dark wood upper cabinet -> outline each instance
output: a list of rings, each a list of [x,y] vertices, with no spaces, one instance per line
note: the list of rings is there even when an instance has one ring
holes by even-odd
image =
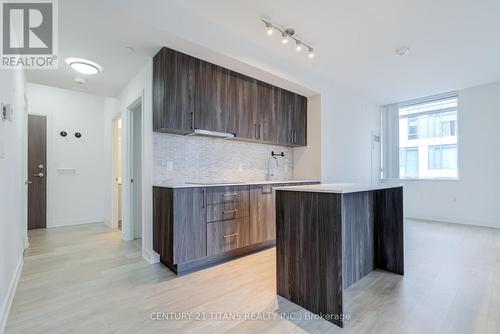
[[[167,48],[162,48],[153,59],[153,131],[186,134],[199,129],[230,133],[234,133],[238,139],[293,146],[306,146],[307,99],[302,96],[213,64]]]
[[[293,111],[291,125],[292,123],[292,144],[296,146],[306,146],[307,142],[307,99],[304,97],[296,94],[292,94],[294,95],[293,100]]]
[[[258,80],[244,76],[240,76],[238,80],[238,87],[242,92],[240,101],[241,105],[239,105],[240,109],[238,120],[238,126],[237,137],[255,140],[258,140],[257,127],[259,116],[259,108],[260,110],[258,95]]]
[[[197,59],[182,53],[166,48],[162,48],[153,59],[153,130],[159,132],[168,132],[184,134],[193,132],[193,119],[195,107],[194,102],[194,78]]]
[[[195,119],[194,124],[195,128],[221,132],[233,133],[237,133],[238,115],[238,106],[241,92],[238,89],[237,81],[238,75],[225,68],[206,62],[200,60],[196,66],[195,79]]]
[[[277,119],[277,115],[276,111],[274,95],[274,87],[268,84],[259,81],[258,86],[258,103],[259,107],[258,114],[257,127],[258,139],[267,142],[273,143],[277,143],[277,127],[280,126]]]

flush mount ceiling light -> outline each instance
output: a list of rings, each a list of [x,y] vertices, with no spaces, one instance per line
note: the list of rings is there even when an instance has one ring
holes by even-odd
[[[397,48],[395,51],[396,54],[400,56],[405,56],[410,52],[410,48],[406,46],[402,46],[402,47]]]
[[[78,72],[85,75],[91,75],[96,74],[103,71],[103,67],[99,64],[90,60],[82,58],[75,58],[71,57],[73,58],[66,58],[65,60],[68,65],[73,69]]]
[[[295,49],[298,52],[302,51],[302,49],[306,49],[308,52],[308,56],[310,59],[314,58],[314,49],[295,36],[295,30],[291,28],[284,29],[284,30],[278,27],[270,22],[266,20],[262,19],[265,25],[266,31],[268,35],[272,35],[274,30],[278,31],[281,35],[282,39],[281,40],[282,44],[287,44],[291,40],[295,41],[296,44]]]

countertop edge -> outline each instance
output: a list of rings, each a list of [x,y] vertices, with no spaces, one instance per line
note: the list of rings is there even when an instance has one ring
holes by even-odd
[[[252,181],[241,183],[235,183],[213,184],[185,184],[181,183],[177,184],[153,184],[153,187],[166,188],[176,189],[185,188],[199,188],[216,187],[239,186],[245,186],[266,185],[281,184],[300,183],[304,183],[321,182],[321,180],[273,180],[271,181]]]
[[[342,185],[328,184],[323,184],[319,185],[309,185],[293,187],[287,187],[289,186],[275,188],[278,191],[287,191],[306,192],[329,193],[336,193],[341,194],[361,192],[368,191],[373,191],[387,189],[403,187],[405,186],[402,184],[391,184],[369,185],[352,186],[350,187],[344,185],[345,189],[342,189]]]

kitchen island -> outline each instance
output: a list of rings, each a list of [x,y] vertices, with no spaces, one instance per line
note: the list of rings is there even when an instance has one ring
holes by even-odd
[[[403,187],[399,185],[321,184],[301,186],[276,188],[276,229],[277,283],[277,294],[293,302],[343,328],[344,315],[343,302],[343,291],[375,269],[386,270],[400,275],[404,275],[403,204]]]

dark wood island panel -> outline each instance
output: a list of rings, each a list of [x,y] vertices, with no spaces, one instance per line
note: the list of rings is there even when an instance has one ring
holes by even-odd
[[[331,192],[326,191],[298,190],[276,189],[276,216],[277,294],[301,306],[310,311],[321,315],[334,324],[343,327],[343,291],[376,268],[400,274],[404,274],[403,211],[403,187],[395,187],[365,191]]]

